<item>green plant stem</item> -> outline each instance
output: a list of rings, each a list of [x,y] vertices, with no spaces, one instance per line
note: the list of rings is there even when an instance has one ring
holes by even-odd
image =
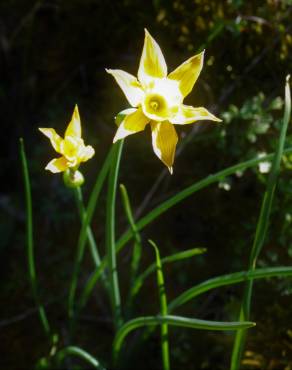
[[[167,316],[168,312],[167,303],[167,298],[166,293],[163,273],[159,250],[156,244],[151,240],[148,242],[153,246],[155,253],[156,260],[157,282],[159,291],[160,311],[160,315],[163,317]],[[162,361],[164,370],[169,370],[170,368],[169,348],[168,329],[168,323],[161,323],[161,341]]]
[[[131,320],[126,323],[120,328],[115,337],[113,345],[113,358],[116,363],[121,347],[126,336],[132,331],[138,328],[146,326],[155,326],[163,324],[166,324],[179,327],[185,327],[197,329],[226,331],[233,330],[246,329],[255,326],[255,323],[249,322],[221,322],[202,320],[197,319],[171,315],[163,316],[149,316],[139,317]]]
[[[100,266],[101,261],[97,246],[91,229],[89,225],[87,228],[87,238],[89,243],[90,251],[93,260],[96,268]],[[81,220],[82,225],[86,217],[86,211],[85,211],[83,199],[81,187],[80,187],[73,189],[77,206]]]
[[[84,217],[82,217],[82,223],[81,230],[79,235],[76,254],[72,277],[69,291],[68,304],[68,310],[69,318],[73,319],[74,313],[74,303],[77,285],[78,276],[80,268],[81,263],[83,258],[86,242],[88,235],[88,229],[92,219],[96,206],[97,201],[103,185],[109,170],[113,154],[113,147],[107,156],[99,173],[89,199],[88,205],[86,209]],[[78,192],[76,195],[79,208],[83,208],[83,204],[81,207],[81,201]],[[95,255],[95,263],[98,261]],[[104,278],[104,282],[106,282],[106,278]]]
[[[61,366],[62,363],[65,358],[69,356],[73,356],[78,357],[82,359],[90,365],[96,369],[105,370],[100,364],[96,358],[95,358],[87,352],[80,348],[75,346],[69,346],[62,349],[56,353],[55,358],[56,356],[58,366]]]
[[[284,148],[285,141],[289,120],[290,122],[291,108],[291,100],[289,84],[289,79],[287,76],[285,90],[285,106],[284,117],[277,148],[273,161],[271,171],[268,180],[266,191],[264,195],[256,230],[256,232],[249,260],[248,271],[254,271],[256,267],[257,258],[263,246],[268,231],[269,221],[277,180],[280,169],[280,164]],[[231,370],[239,370],[246,338],[246,333],[240,330],[236,335],[233,348],[231,360]],[[248,320],[250,313],[251,301],[253,286],[253,279],[250,279],[246,284],[240,311],[239,320]]]
[[[40,320],[43,328],[46,335],[51,342],[51,331],[50,327],[44,307],[41,303],[39,298],[37,278],[35,264],[34,250],[33,229],[32,199],[29,173],[28,166],[23,139],[21,137],[20,142],[20,154],[21,158],[23,175],[24,179],[25,192],[26,206],[26,236],[28,268],[30,282],[34,299],[37,306]]]
[[[134,294],[133,293],[133,288],[136,278],[139,267],[141,257],[142,245],[142,241],[139,233],[136,227],[131,206],[129,198],[128,193],[125,186],[121,183],[120,188],[124,209],[129,223],[134,236],[134,244],[131,263],[130,282],[130,288],[129,295],[127,303],[129,313],[131,310],[132,302]]]
[[[106,207],[106,245],[107,257],[109,269],[109,277],[111,297],[112,311],[113,311],[115,326],[117,330],[122,324],[121,311],[121,301],[120,296],[118,274],[117,269],[116,254],[115,231],[115,216],[116,194],[117,183],[121,156],[123,145],[123,140],[121,140],[116,144],[114,144],[115,150],[113,158],[109,175],[108,184],[108,189]]]

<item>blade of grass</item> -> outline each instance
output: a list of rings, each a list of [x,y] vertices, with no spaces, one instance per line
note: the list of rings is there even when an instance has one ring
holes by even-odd
[[[165,201],[148,213],[138,221],[136,223],[136,227],[138,231],[140,231],[154,220],[164,213],[169,209],[190,196],[196,192],[210,185],[219,181],[223,178],[231,175],[239,171],[242,171],[255,166],[264,161],[271,161],[276,153],[272,153],[265,156],[261,157],[254,158],[247,161],[241,162],[233,166],[229,167],[205,178],[197,182],[181,191],[175,195],[171,197]],[[116,244],[117,251],[120,251],[123,247],[133,236],[132,230],[127,230],[119,239]],[[292,153],[292,149],[291,147],[284,150],[285,155],[286,154]]]
[[[121,156],[123,145],[123,140],[121,140],[117,143],[113,145],[115,149],[109,175],[108,184],[107,200],[106,207],[106,245],[107,257],[109,269],[109,277],[112,309],[114,317],[115,327],[118,328],[122,325],[121,308],[121,303],[116,258],[115,224],[115,215],[116,193],[117,183]]]
[[[134,236],[134,244],[131,263],[130,280],[130,289],[128,298],[127,303],[127,311],[131,313],[132,301],[133,299],[132,288],[136,279],[137,274],[139,267],[141,257],[142,245],[142,241],[139,233],[136,227],[134,219],[131,205],[129,200],[128,193],[126,187],[122,184],[120,184],[120,189],[122,197],[122,201],[127,218]]]
[[[272,164],[271,172],[268,179],[267,186],[264,196],[256,229],[256,232],[250,256],[248,270],[251,271],[255,270],[258,256],[263,246],[268,229],[270,216],[275,189],[280,168],[280,164],[283,152],[286,135],[291,113],[291,100],[289,82],[289,77],[287,75],[285,89],[285,106],[284,117],[277,148]],[[236,333],[231,359],[231,370],[238,370],[240,367],[241,360],[246,338],[246,332],[240,331]],[[253,287],[253,279],[250,279],[246,284],[240,311],[239,320],[247,320],[250,315],[251,300]]]
[[[151,240],[148,242],[153,246],[155,253],[156,260],[157,282],[158,287],[159,291],[160,311],[160,315],[163,317],[167,316],[168,312],[167,303],[167,298],[166,293],[163,273],[159,250],[156,244]],[[168,327],[168,323],[161,323],[161,339],[162,361],[164,370],[169,370],[170,368],[169,350]]]
[[[138,328],[146,326],[154,326],[164,324],[180,327],[185,327],[189,328],[206,330],[227,331],[232,330],[247,329],[256,325],[252,322],[220,322],[203,320],[178,316],[171,315],[163,316],[157,316],[149,316],[139,317],[131,320],[126,323],[120,328],[116,334],[115,339],[113,345],[113,358],[116,363],[121,347],[126,336],[132,331]]]
[[[77,285],[77,281],[81,262],[82,262],[85,247],[88,234],[88,228],[91,222],[96,206],[97,201],[106,177],[109,170],[113,154],[113,147],[107,156],[99,173],[89,199],[88,205],[85,213],[85,217],[82,218],[82,225],[79,236],[78,241],[75,262],[72,275],[69,293],[68,302],[68,313],[70,318],[73,318],[74,314],[74,303]],[[94,263],[99,262],[95,258]],[[99,265],[95,266],[99,268]],[[103,280],[106,281],[106,279]]]
[[[82,359],[87,363],[96,369],[103,370],[105,370],[105,368],[101,366],[97,359],[95,358],[87,352],[79,347],[75,346],[69,346],[62,349],[56,353],[56,357],[58,365],[58,367],[60,367],[65,358],[69,356],[73,356],[78,357]]]
[[[206,248],[194,248],[187,250],[183,251],[164,257],[161,260],[162,265],[179,261],[193,257],[193,256],[202,254],[206,252]],[[143,284],[146,278],[150,275],[155,271],[156,265],[157,264],[153,263],[142,273],[137,277],[133,285],[132,290],[132,294],[133,296],[137,295]]]
[[[20,152],[22,167],[24,182],[25,189],[26,209],[26,236],[28,267],[29,277],[33,295],[35,302],[37,306],[40,320],[44,331],[46,335],[51,342],[51,331],[50,327],[44,307],[41,303],[39,298],[37,278],[35,264],[34,250],[33,229],[32,199],[29,173],[28,166],[23,139],[21,137],[20,142]]]
[[[262,279],[274,277],[292,277],[292,267],[288,267],[282,266],[284,267],[261,268],[251,271],[245,271],[228,274],[212,278],[205,281],[187,290],[181,294],[168,304],[168,308],[169,312],[172,312],[179,307],[184,304],[188,302],[192,299],[208,291],[224,286],[245,282],[251,279]]]

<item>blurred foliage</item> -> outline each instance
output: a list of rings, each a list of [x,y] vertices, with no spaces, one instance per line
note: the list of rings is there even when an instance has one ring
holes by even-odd
[[[84,166],[87,188],[89,188],[111,142],[115,128],[112,117],[125,106],[125,98],[104,72],[105,67],[120,68],[136,74],[143,40],[143,28],[147,27],[162,47],[171,69],[199,50],[206,48],[205,66],[195,89],[185,102],[198,106],[203,105],[221,117],[224,122],[217,126],[200,124],[180,130],[181,138],[193,137],[176,160],[174,177],[164,177],[155,194],[147,200],[146,209],[150,208],[176,190],[225,167],[254,156],[273,151],[281,122],[283,87],[286,73],[291,73],[292,55],[292,0],[151,0],[68,0],[6,0],[0,2],[0,98],[2,130],[0,152],[0,176],[4,179],[0,195],[1,217],[1,298],[5,304],[1,306],[3,355],[0,362],[2,368],[17,369],[25,363],[30,368],[41,358],[38,366],[43,366],[48,351],[34,314],[12,324],[5,324],[5,319],[19,315],[33,305],[27,279],[24,245],[24,212],[22,187],[17,147],[19,136],[24,136],[28,149],[33,190],[38,267],[43,296],[54,324],[60,328],[64,319],[64,296],[71,270],[79,224],[70,193],[62,187],[62,180],[47,173],[43,169],[51,155],[50,148],[35,128],[41,126],[54,127],[62,133],[75,103],[79,105],[86,141],[96,149],[96,162]],[[208,254],[181,268],[167,267],[168,289],[173,296],[189,285],[214,275],[244,268],[252,239],[269,167],[267,163],[256,168],[222,180],[219,184],[193,197],[156,223],[145,232],[145,241],[149,235],[164,247],[163,254],[199,245],[208,248]],[[290,284],[286,281],[270,280],[261,293],[258,289],[253,319],[257,320],[259,331],[250,335],[245,361],[247,369],[258,366],[275,370],[292,368],[289,312]],[[289,264],[292,256],[292,182],[291,178],[292,156],[285,156],[275,201],[269,238],[259,261],[261,265]],[[198,369],[225,370],[228,366],[232,337],[228,334],[207,334],[205,342],[188,331],[174,332],[171,338],[174,368],[186,367],[188,363],[196,363]],[[127,141],[121,176],[131,195],[131,201],[137,210],[163,170],[152,154],[150,144],[143,139],[147,132]],[[106,303],[99,291],[91,303],[79,328],[79,343],[101,356],[109,351],[111,332],[106,323],[96,322],[96,317],[106,317]],[[207,319],[228,319],[237,313],[241,288],[213,293],[186,307],[187,314]],[[152,368],[159,357],[157,350],[158,338],[154,336],[139,354],[146,368]],[[158,306],[149,297],[153,282],[149,281],[137,305],[138,310],[145,304],[156,312]],[[99,245],[103,242],[102,220],[104,216],[101,206],[93,226]],[[125,253],[119,261],[126,288],[128,278],[123,264],[129,256]],[[119,205],[118,231],[122,232],[127,225]],[[82,277],[86,279],[92,268],[91,260],[86,259]],[[145,267],[151,259],[146,250],[142,256]],[[292,146],[291,128],[286,144]],[[62,332],[61,345],[66,342],[66,332]]]

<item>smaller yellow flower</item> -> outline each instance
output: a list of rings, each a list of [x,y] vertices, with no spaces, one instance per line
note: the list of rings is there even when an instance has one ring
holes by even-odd
[[[69,169],[73,171],[77,170],[81,162],[84,162],[93,157],[95,150],[90,146],[85,146],[83,139],[81,137],[81,125],[79,113],[77,104],[73,113],[72,118],[66,130],[64,139],[59,136],[54,129],[50,128],[38,128],[42,133],[49,138],[53,147],[57,153],[61,154],[61,157],[51,160],[47,165],[45,169],[50,171],[53,173],[57,173],[65,171]]]

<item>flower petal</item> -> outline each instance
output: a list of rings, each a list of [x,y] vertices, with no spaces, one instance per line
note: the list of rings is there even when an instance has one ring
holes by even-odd
[[[74,110],[71,120],[70,123],[69,123],[65,133],[65,137],[68,136],[81,138],[81,125],[78,107],[76,104]]]
[[[69,163],[65,157],[59,157],[61,158],[54,159],[50,161],[47,165],[45,169],[50,171],[53,173],[57,173],[62,172],[69,168]]]
[[[143,49],[138,72],[138,78],[140,82],[144,85],[148,83],[152,78],[162,78],[167,76],[167,66],[164,57],[160,48],[156,41],[152,37],[145,28],[145,36]]]
[[[124,93],[131,106],[135,107],[139,105],[141,102],[144,94],[140,84],[137,79],[137,78],[126,72],[121,70],[118,70],[106,69],[106,72],[112,75]]]
[[[60,153],[60,147],[63,140],[56,132],[54,129],[50,128],[39,128],[39,129],[45,136],[49,138],[52,145],[56,152]]]
[[[184,97],[188,95],[191,91],[202,69],[203,65],[204,55],[204,50],[203,52],[192,57],[183,63],[172,72],[169,74],[168,78],[171,79],[176,80],[179,84],[180,89]]]
[[[117,131],[113,140],[114,143],[118,140],[122,139],[129,135],[134,134],[138,132],[143,131],[146,125],[150,120],[143,113],[141,108],[139,109],[138,109],[134,112],[130,114],[129,113],[121,123]]]
[[[171,174],[174,172],[172,167],[174,160],[176,145],[178,141],[178,137],[175,129],[173,125],[168,121],[158,122],[151,121],[152,137],[152,141],[153,149],[155,153],[158,157],[168,168]]]
[[[222,120],[218,118],[211,113],[206,109],[202,107],[197,107],[197,108],[190,106],[185,105],[181,105],[180,109],[176,116],[171,119],[170,118],[170,123],[183,125],[184,124],[188,124],[201,120],[209,120],[219,122],[223,121]]]
[[[88,145],[89,146],[85,146],[80,157],[80,161],[83,162],[87,161],[88,160],[94,156],[95,152],[94,148],[92,146]]]

